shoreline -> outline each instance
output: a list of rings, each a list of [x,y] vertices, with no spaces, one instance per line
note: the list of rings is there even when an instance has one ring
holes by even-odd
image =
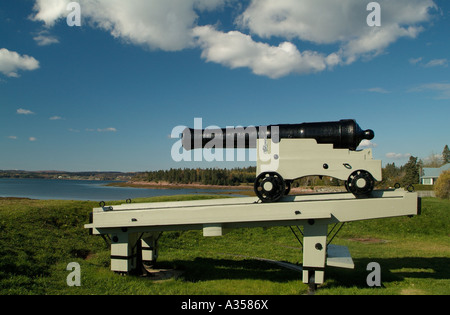
[[[253,190],[253,186],[247,185],[236,186],[224,185],[206,185],[198,183],[186,184],[173,183],[165,182],[157,182],[135,181],[129,181],[127,182],[113,182],[106,185],[106,186],[125,187],[141,188],[156,189],[209,189],[214,190],[218,189],[225,190]]]
[[[106,186],[125,187],[141,188],[154,189],[184,189],[227,190],[239,190],[248,194],[254,195],[253,189],[253,185],[242,185],[238,186],[222,185],[207,185],[196,183],[188,184],[184,184],[164,182],[157,182],[135,181],[131,181],[127,182],[115,182],[107,184]],[[331,192],[344,192],[346,187],[336,186],[317,186],[312,189],[309,187],[293,187],[290,192],[296,194],[306,194],[310,193]]]
[[[253,191],[253,187],[249,185],[236,186],[214,185],[205,185],[197,183],[189,184],[184,184],[164,182],[157,182],[135,181],[129,181],[127,182],[113,182],[105,185],[105,186],[122,187],[126,187],[146,189],[162,189],[160,190],[169,189],[175,190],[178,189],[193,189],[216,190],[223,190],[223,192],[215,192],[215,194],[224,195],[234,195],[255,196]]]

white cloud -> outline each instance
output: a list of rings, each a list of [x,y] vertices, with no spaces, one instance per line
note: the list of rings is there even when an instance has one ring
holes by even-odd
[[[29,141],[32,142],[38,141],[37,140],[37,138],[33,137],[29,137]]]
[[[66,11],[67,6],[70,2],[70,0],[36,0],[34,7],[36,14],[32,18],[33,20],[38,21],[43,21],[46,26],[50,27],[54,25],[57,20],[61,18],[67,14],[67,9]]]
[[[255,74],[264,75],[273,78],[278,78],[293,73],[308,73],[322,71],[326,69],[329,64],[334,64],[334,56],[326,56],[310,51],[300,52],[291,42],[284,42],[277,46],[272,46],[265,43],[255,42],[250,36],[237,31],[231,31],[227,33],[218,31],[211,26],[202,26],[194,29],[194,34],[203,50],[202,57],[211,62],[215,62],[232,68],[249,67]]]
[[[53,44],[59,43],[59,40],[54,36],[50,35],[48,31],[42,31],[34,37],[33,38],[39,46],[47,46]]]
[[[8,136],[8,139],[15,140],[19,139],[18,138],[17,136]]]
[[[420,58],[413,58],[409,59],[409,62],[414,65],[419,65],[426,68],[437,67],[448,67],[448,59],[444,58],[440,59],[435,59],[431,60],[428,62],[424,63],[422,57],[418,57]]]
[[[50,120],[62,120],[63,118],[59,116],[53,116],[48,119]]]
[[[101,128],[97,129],[98,132],[117,132],[117,129],[112,127],[108,127],[110,128],[99,129]]]
[[[378,87],[374,87],[374,88],[363,89],[363,91],[365,91],[375,93],[385,94],[390,93],[390,92],[383,88]]]
[[[433,91],[434,91],[438,93],[435,99],[440,100],[446,100],[450,99],[450,83],[430,83],[428,84],[424,84],[414,88],[409,91],[412,92]]]
[[[419,58],[411,58],[409,59],[409,63],[415,65],[422,61],[423,58],[421,57],[417,57]]]
[[[358,147],[358,149],[374,148],[378,146],[377,144],[369,140],[365,139],[363,139],[360,143]]]
[[[409,159],[410,156],[411,158],[411,154],[409,153],[401,154],[403,153],[399,153],[389,152],[391,153],[387,153],[386,156],[388,158],[396,160]]]
[[[448,60],[446,59],[434,59],[425,64],[424,67],[430,68],[428,67],[434,67],[438,66],[447,67],[448,65]]]
[[[175,51],[184,49],[192,46],[192,40],[191,29],[195,27],[198,16],[195,9],[200,10],[211,10],[224,4],[225,0],[167,0],[163,1],[153,0],[79,0],[83,19],[92,26],[108,31],[113,36],[134,44],[143,45],[151,49],[161,49],[167,51]],[[67,4],[71,1],[65,0],[37,0],[34,9],[36,13],[31,19],[44,22],[47,27],[53,26],[58,20],[67,16]]]
[[[429,9],[437,7],[432,0],[399,0],[395,1],[383,0],[377,1],[382,8],[381,17],[381,27],[368,27],[366,17],[370,13],[367,9],[367,2],[356,0],[328,1],[306,0],[299,1],[295,0],[281,0],[277,1],[265,0],[253,0],[250,5],[238,19],[240,25],[247,28],[253,33],[263,38],[270,38],[276,36],[312,42],[316,44],[340,44],[339,55],[347,65],[363,55],[376,55],[382,52],[387,46],[403,37],[415,38],[423,28],[417,24],[429,21],[431,17]]]
[[[113,127],[108,127],[110,128],[100,128],[94,129],[88,128],[84,129],[89,132],[96,132],[94,131],[101,132],[117,132],[117,129]]]
[[[31,115],[36,114],[30,110],[20,108],[18,109],[17,109],[16,113],[20,115]]]
[[[15,78],[19,77],[18,71],[22,70],[26,71],[30,71],[35,70],[39,68],[39,62],[35,58],[25,55],[22,56],[16,52],[7,50],[6,48],[0,48],[0,72],[9,77],[15,77]]]
[[[361,58],[374,57],[384,52],[392,44],[402,38],[416,38],[418,34],[424,30],[422,24],[429,21],[432,17],[430,9],[437,8],[433,0],[378,0],[382,8],[381,27],[368,27],[366,19],[368,15],[367,2],[358,0],[276,0],[251,0],[246,8],[240,3],[228,0],[79,0],[82,10],[83,25],[103,29],[120,40],[152,49],[160,49],[166,51],[179,51],[187,48],[198,47],[202,48],[202,57],[209,62],[215,62],[231,68],[247,67],[255,74],[276,78],[294,73],[305,74],[323,71],[338,65],[348,65]],[[199,16],[206,11],[216,10],[229,3],[236,3],[236,9],[241,11],[235,21],[236,29],[225,32],[213,25],[198,25]],[[36,0],[32,20],[41,21],[49,28],[69,13],[66,9],[69,0]],[[316,43],[317,51],[299,49],[294,44],[294,40]],[[278,40],[278,44],[268,44],[269,40]],[[320,51],[321,45],[329,52]],[[335,51],[330,53],[330,47]],[[215,25],[221,25],[220,21]]]
[[[195,24],[197,16],[193,8],[193,1],[185,0],[162,1],[114,0],[100,0],[95,2],[88,1],[82,6],[83,10],[83,15],[87,15],[95,25],[105,30],[110,32],[113,36],[135,44],[144,45],[152,49],[161,49],[167,51],[177,51],[192,46],[190,31]]]

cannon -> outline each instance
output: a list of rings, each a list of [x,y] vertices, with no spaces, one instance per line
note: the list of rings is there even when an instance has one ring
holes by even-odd
[[[182,145],[187,150],[205,148],[208,143],[214,142],[216,148],[256,148],[256,139],[273,139],[277,141],[281,139],[314,139],[319,143],[327,143],[332,144],[336,148],[355,150],[363,139],[372,140],[375,133],[371,130],[362,130],[355,120],[346,119],[335,122],[319,122],[296,124],[287,124],[252,127],[239,127],[235,128],[194,130],[196,129],[186,128],[183,133]]]
[[[257,149],[257,172],[253,190],[262,202],[275,202],[289,193],[292,182],[296,179],[307,176],[328,176],[345,181],[346,190],[359,198],[368,197],[374,189],[375,181],[381,181],[381,161],[372,159],[372,149],[356,150],[363,139],[372,140],[375,133],[371,130],[362,130],[355,120],[348,119],[339,121],[273,125],[267,126],[208,129],[198,130],[187,128],[182,133],[182,146],[187,150],[206,148],[237,148]]]

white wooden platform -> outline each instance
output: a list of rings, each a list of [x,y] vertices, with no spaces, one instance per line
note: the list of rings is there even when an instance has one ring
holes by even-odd
[[[229,229],[249,227],[294,226],[303,226],[303,279],[305,283],[321,284],[324,280],[325,265],[343,268],[355,268],[347,247],[327,244],[328,225],[344,222],[402,216],[412,216],[420,213],[420,199],[417,194],[398,189],[389,191],[373,191],[372,198],[360,199],[349,193],[319,194],[292,196],[286,196],[276,203],[262,203],[255,197],[187,201],[114,205],[101,207],[93,209],[92,222],[84,226],[94,234],[109,234],[111,238],[111,269],[125,274],[139,267],[139,258],[148,261],[156,260],[158,235],[163,231],[196,230],[203,230],[204,236],[221,236]]]

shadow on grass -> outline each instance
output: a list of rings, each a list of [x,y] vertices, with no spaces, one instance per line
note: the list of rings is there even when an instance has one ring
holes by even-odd
[[[266,262],[254,259],[237,260],[204,258],[196,258],[193,260],[178,260],[162,263],[158,263],[158,267],[171,268],[184,271],[182,278],[185,281],[194,282],[212,280],[234,280],[238,279],[263,280],[268,280],[276,282],[286,282],[296,280],[301,280],[301,273],[290,270],[271,263]]]
[[[351,270],[332,267],[326,267],[325,272],[325,279],[328,280],[326,286],[330,288],[335,287],[346,287],[367,288],[366,278],[372,270],[366,271],[367,265],[371,262],[376,262],[380,264],[381,272],[381,279],[382,283],[396,282],[403,281],[407,278],[420,279],[450,279],[450,271],[448,267],[450,263],[450,258],[442,257],[421,258],[419,257],[404,257],[400,258],[374,258],[354,259],[355,269]],[[185,271],[182,278],[185,281],[194,282],[212,280],[232,279],[267,280],[278,282],[284,282],[302,280],[302,274],[270,263],[253,259],[237,260],[202,258],[197,258],[193,260],[176,260],[164,263],[164,268],[172,268]]]
[[[372,269],[366,270],[369,263],[374,262],[380,264],[381,274],[381,283],[399,282],[403,281],[407,278],[418,279],[429,279],[446,280],[450,279],[450,270],[448,267],[450,263],[450,258],[442,257],[431,257],[427,258],[413,257],[402,257],[400,258],[372,258],[354,259],[355,269],[353,270],[334,268],[326,268],[325,277],[332,280],[326,285],[329,287],[349,287],[368,288],[366,280]]]

